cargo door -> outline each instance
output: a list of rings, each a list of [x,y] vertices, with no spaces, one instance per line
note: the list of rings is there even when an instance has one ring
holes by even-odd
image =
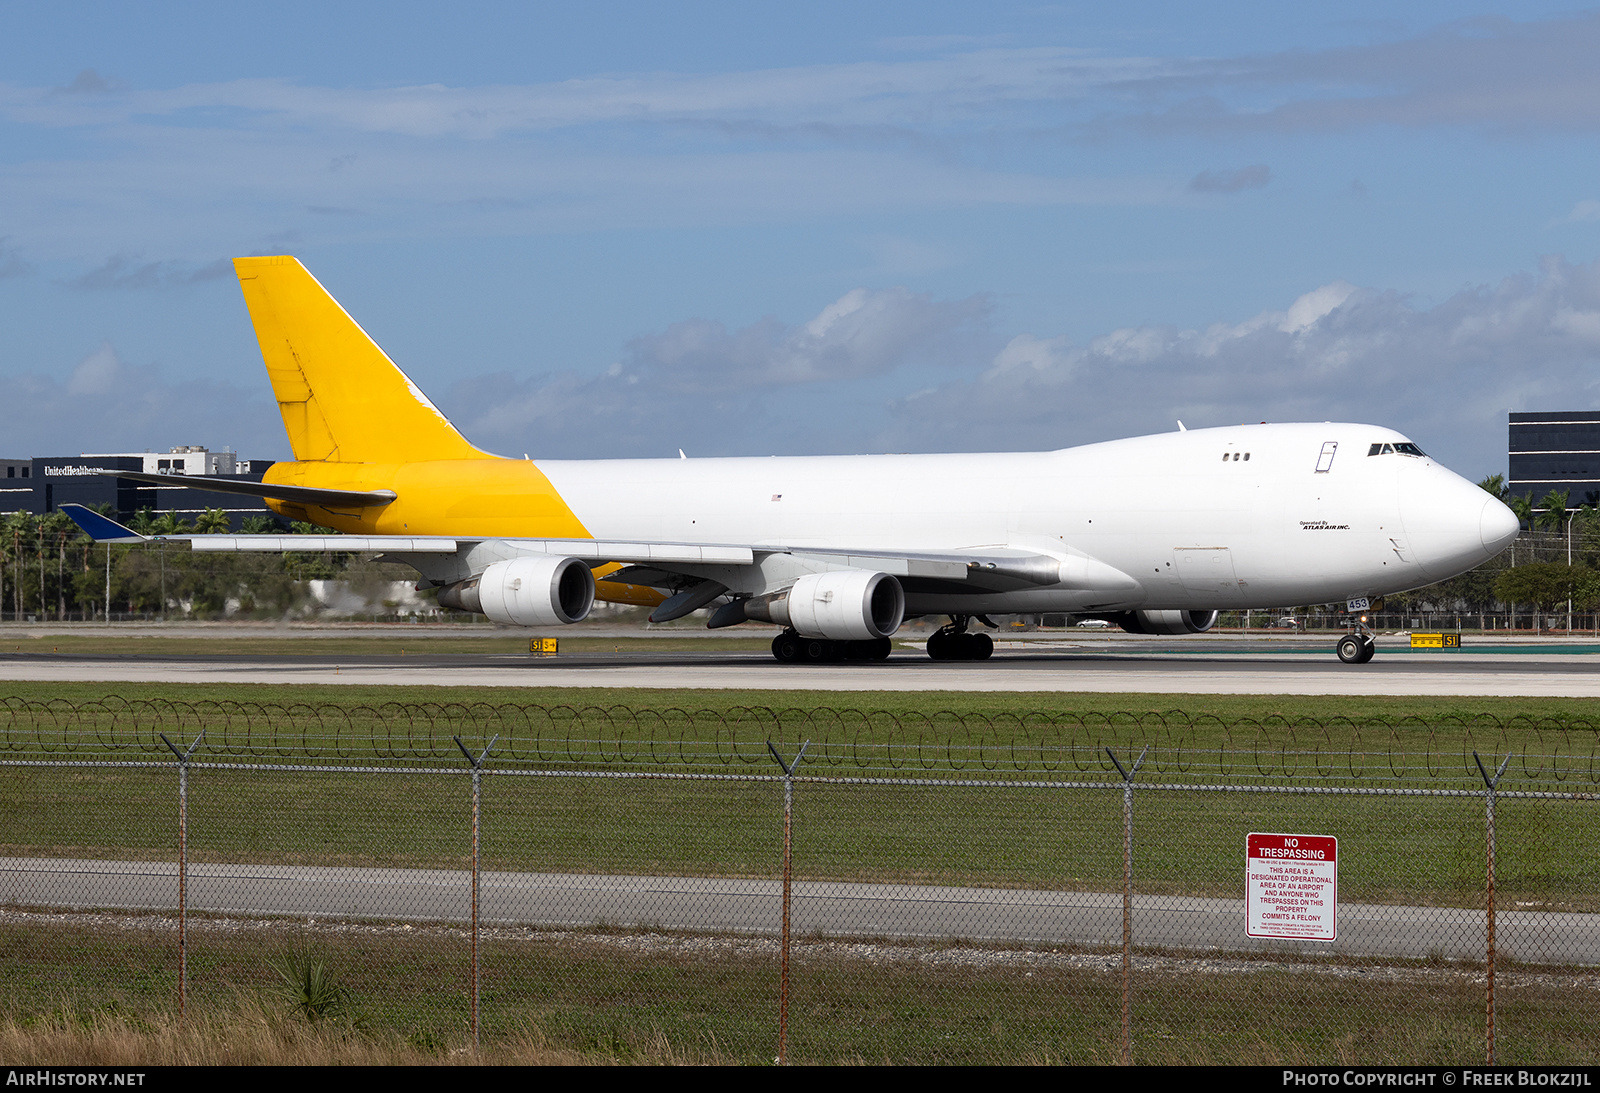
[[[1180,582],[1196,603],[1207,604],[1226,604],[1242,599],[1242,593],[1235,571],[1230,549],[1224,547],[1208,548],[1175,548],[1174,563]]]

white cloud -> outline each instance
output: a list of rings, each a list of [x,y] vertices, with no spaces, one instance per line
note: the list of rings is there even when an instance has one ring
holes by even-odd
[[[202,381],[169,382],[157,366],[128,364],[111,343],[104,343],[67,370],[65,380],[32,373],[8,378],[6,446],[11,455],[48,456],[69,455],[87,451],[141,451],[181,444],[202,444],[217,450],[230,445],[248,458],[288,457],[281,422],[264,381],[260,390],[244,391],[230,386]]]
[[[959,333],[985,318],[989,305],[982,296],[948,303],[899,287],[882,290],[855,289],[836,300],[805,324],[789,327],[770,317],[734,332],[719,323],[699,319],[676,323],[661,333],[631,341],[622,374],[648,380],[652,386],[674,391],[708,393],[843,380],[857,380],[892,370],[912,356],[949,363],[951,346],[959,343]]]
[[[268,127],[302,126],[426,137],[459,136],[475,139],[582,125],[756,120],[773,126],[834,125],[844,129],[905,124],[915,128],[983,117],[998,106],[1083,99],[1105,82],[1162,72],[1170,66],[1144,57],[1108,58],[1060,46],[960,50],[926,58],[700,74],[663,72],[596,76],[550,83],[470,87],[437,85],[369,88],[317,87],[279,79],[245,79],[164,89],[125,90],[108,85],[91,73],[94,94],[64,95],[57,89],[0,85],[0,112],[20,121],[57,126],[98,125],[147,118],[179,118],[188,113],[234,111]]]
[[[112,390],[123,371],[122,363],[111,344],[107,342],[81,360],[74,368],[66,385],[66,393],[71,396],[102,395]]]
[[[1453,467],[1475,477],[1504,468],[1506,411],[1600,407],[1600,266],[1549,258],[1536,271],[1466,289],[1432,306],[1418,306],[1400,294],[1335,282],[1244,320],[1186,328],[1151,324],[1114,330],[1084,342],[1027,333],[996,335],[986,299],[942,301],[901,289],[853,289],[798,323],[769,318],[739,329],[693,318],[631,341],[615,364],[601,374],[483,375],[461,381],[436,400],[470,438],[492,450],[550,458],[726,454],[1043,449],[1166,430],[1179,418],[1191,427],[1263,420],[1356,420],[1396,426]],[[281,427],[264,383],[247,391],[210,383],[168,383],[155,366],[128,364],[109,343],[87,354],[59,379],[25,375],[12,380],[8,442],[17,454],[55,454],[188,443],[231,444],[256,457],[285,453]]]
[[[1551,222],[1550,226],[1569,223],[1579,223],[1600,221],[1600,200],[1592,199],[1585,199],[1577,202],[1567,215],[1556,219]]]
[[[97,267],[68,282],[73,287],[83,289],[153,289],[193,284],[229,276],[234,272],[228,259],[219,259],[201,266],[171,260],[149,261],[125,255],[114,255]]]
[[[457,384],[445,401],[468,436],[497,450],[577,457],[670,455],[681,445],[693,455],[845,452],[1045,449],[1168,430],[1177,418],[1192,427],[1269,420],[1354,420],[1399,427],[1447,464],[1476,477],[1504,467],[1506,411],[1600,407],[1600,266],[1549,258],[1534,272],[1467,289],[1431,306],[1418,306],[1400,294],[1334,282],[1243,321],[1188,328],[1150,325],[1113,330],[1080,344],[1065,337],[1020,333],[1000,340],[982,300],[938,302],[900,290],[849,292],[808,321],[789,325],[772,318],[735,331],[706,320],[689,320],[630,343],[628,354],[603,376],[486,377]]]
[[[1293,334],[1306,330],[1346,302],[1357,290],[1356,286],[1342,280],[1321,287],[1299,297],[1289,308],[1277,325],[1281,332]]]
[[[13,124],[0,180],[15,241],[40,262],[138,253],[159,238],[163,254],[204,262],[225,239],[232,250],[247,250],[304,227],[321,242],[804,220],[814,216],[999,206],[1164,205],[1268,185],[1273,173],[1263,164],[1204,171],[1187,181],[1158,170],[1078,166],[1134,163],[1109,156],[1061,158],[1066,142],[1143,133],[1460,126],[1523,130],[1600,129],[1600,13],[1537,22],[1477,21],[1394,41],[1335,50],[1193,59],[1101,55],[1054,45],[1007,47],[951,41],[938,52],[851,63],[713,73],[638,72],[552,82],[489,86],[329,87],[268,78],[153,88],[124,88],[86,71],[67,88],[0,85],[0,116]],[[947,264],[939,252],[887,241],[879,265],[909,275]],[[107,272],[115,284],[131,288],[138,269]],[[1600,215],[1581,203],[1569,220]]]
[[[1505,132],[1551,130],[1592,131],[1600,126],[1600,69],[1592,62],[1600,47],[1600,13],[1588,12],[1524,23],[1501,17],[1460,20],[1405,39],[1334,49],[1196,60],[1117,85],[1133,108],[1126,114],[1148,130],[1268,129],[1281,131],[1336,130],[1374,126],[1428,127],[1467,126]]]
[[[270,77],[149,89],[123,88],[86,69],[68,89],[0,85],[0,115],[35,126],[86,126],[197,123],[274,131],[307,130],[475,140],[592,126],[730,126],[744,137],[900,140],[957,129],[991,132],[997,118],[1043,131],[1064,125],[1116,129],[1129,120],[1154,128],[1250,127],[1324,129],[1366,125],[1478,125],[1516,129],[1591,129],[1600,124],[1600,12],[1522,22],[1500,17],[1461,20],[1406,37],[1331,49],[1193,58],[1115,55],[1056,45],[1019,46],[953,38],[881,60],[710,73],[642,72],[597,75],[553,82],[487,86],[323,87]],[[1265,184],[1260,165],[1198,176],[1223,186]]]
[[[502,374],[458,383],[443,402],[463,409],[454,419],[470,438],[495,450],[594,455],[653,454],[684,445],[703,455],[769,449],[774,442],[804,451],[806,443],[820,443],[825,449],[848,440],[836,427],[848,421],[857,427],[857,444],[866,437],[867,422],[882,413],[882,396],[863,400],[860,391],[875,382],[889,382],[901,370],[922,376],[932,369],[948,370],[981,354],[987,344],[988,301],[981,297],[944,302],[900,288],[849,291],[807,322],[791,325],[770,317],[734,331],[712,320],[690,319],[629,342],[624,358],[596,377],[568,373],[519,380]]]
[[[1181,417],[1190,427],[1263,420],[1356,420],[1387,424],[1409,431],[1425,448],[1475,474],[1504,466],[1506,409],[1580,409],[1600,405],[1600,264],[1574,264],[1552,257],[1534,274],[1509,277],[1496,285],[1466,289],[1433,307],[1415,308],[1402,296],[1337,282],[1304,294],[1283,311],[1266,311],[1244,322],[1193,329],[1151,326],[1117,330],[1081,346],[1019,334],[981,370],[897,401],[881,446],[904,449],[958,427],[992,445],[1015,449],[1056,447],[1162,430]]]

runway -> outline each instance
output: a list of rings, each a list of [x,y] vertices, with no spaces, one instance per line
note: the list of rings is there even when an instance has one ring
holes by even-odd
[[[1099,693],[1571,697],[1600,699],[1600,643],[1514,643],[1468,638],[1462,650],[1411,650],[1402,638],[1380,638],[1378,654],[1369,665],[1342,665],[1325,639],[1243,640],[1208,635],[1186,640],[1120,637],[1001,641],[992,660],[973,663],[930,662],[916,642],[900,642],[887,662],[782,666],[760,652],[720,650],[709,640],[704,650],[589,652],[539,659],[519,654],[437,654],[414,640],[409,655],[318,655],[309,641],[306,655],[259,657],[216,655],[199,656],[0,654],[0,682],[97,682],[113,685],[135,682],[381,686],[596,687],[834,691],[1092,692]]]
[[[806,881],[794,884],[793,928],[797,934],[894,939],[1111,946],[1122,944],[1122,894]],[[616,927],[775,935],[779,930],[780,886],[776,880],[488,872],[480,876],[482,922],[559,928]],[[1482,959],[1485,935],[1485,913],[1463,908],[1341,904],[1333,943],[1266,941],[1246,937],[1243,900],[1135,895],[1132,932],[1137,946],[1199,950],[1329,953],[1358,957]],[[465,871],[211,864],[193,864],[189,868],[188,905],[195,911],[223,915],[468,922],[470,877]],[[146,910],[176,908],[176,866],[172,863],[0,858],[0,902],[15,907]],[[1526,963],[1600,964],[1600,915],[1503,911],[1496,917],[1499,953]]]

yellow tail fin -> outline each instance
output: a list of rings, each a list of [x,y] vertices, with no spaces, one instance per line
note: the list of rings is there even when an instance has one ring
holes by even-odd
[[[289,256],[236,258],[234,263],[296,461],[385,463],[483,457],[459,432],[295,258]]]

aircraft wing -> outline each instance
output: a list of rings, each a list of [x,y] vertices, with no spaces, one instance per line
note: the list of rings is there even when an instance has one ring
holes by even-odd
[[[76,504],[64,504],[59,507],[97,542],[186,541],[199,552],[342,552],[449,555],[465,553],[487,542],[502,544],[509,553],[579,558],[594,568],[613,563],[633,568],[607,578],[641,584],[665,583],[684,574],[683,567],[749,566],[770,555],[787,555],[844,568],[868,569],[896,576],[959,581],[993,579],[1037,585],[1067,584],[1080,587],[1118,586],[1132,582],[1117,570],[1082,556],[1063,558],[1000,547],[973,551],[907,552],[774,544],[708,544],[580,539],[476,538],[375,535],[238,535],[214,534],[147,537]]]

